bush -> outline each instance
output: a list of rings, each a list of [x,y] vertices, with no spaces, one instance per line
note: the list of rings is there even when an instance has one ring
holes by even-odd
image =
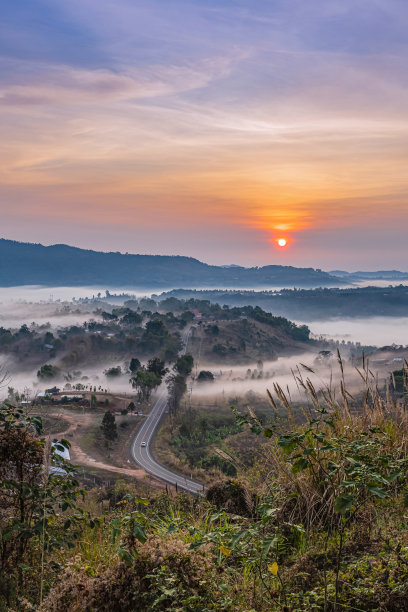
[[[199,376],[198,374],[197,381],[198,383],[207,382],[214,382],[214,375],[209,371],[200,371]]]

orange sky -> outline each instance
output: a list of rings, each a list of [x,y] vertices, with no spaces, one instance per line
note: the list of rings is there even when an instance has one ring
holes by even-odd
[[[116,3],[116,7],[80,0],[47,12],[46,25],[32,20],[28,2],[22,18],[7,1],[6,20],[9,35],[0,51],[5,68],[0,83],[0,201],[3,237],[46,243],[63,242],[89,248],[135,252],[185,254],[213,263],[308,265],[323,268],[403,268],[408,216],[406,45],[397,25],[408,18],[405,5],[394,1],[368,3],[311,1],[308,7],[295,1],[291,11],[284,2],[255,2],[249,14],[245,2],[171,2]],[[290,240],[287,249],[276,249],[274,239],[283,236]]]

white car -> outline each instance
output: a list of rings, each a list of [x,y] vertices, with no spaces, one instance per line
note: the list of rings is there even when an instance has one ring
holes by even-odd
[[[141,447],[146,447],[147,445],[145,441],[144,440],[141,444]]]

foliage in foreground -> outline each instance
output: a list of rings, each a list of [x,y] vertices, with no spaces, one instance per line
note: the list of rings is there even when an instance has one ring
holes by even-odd
[[[73,547],[79,535],[83,514],[77,507],[77,499],[84,493],[79,487],[74,468],[60,453],[69,448],[69,443],[62,439],[51,444],[40,437],[42,425],[40,417],[27,417],[22,409],[5,403],[0,408],[0,608],[17,605],[22,593],[34,601],[41,601],[45,589],[52,580],[60,566],[56,559],[60,550]]]
[[[39,607],[39,596],[22,585],[19,595],[31,601],[32,608],[46,612],[159,610],[180,611],[334,611],[346,610],[401,612],[408,609],[408,570],[407,461],[408,426],[404,395],[394,401],[389,390],[382,396],[371,379],[368,368],[361,372],[365,391],[355,397],[348,392],[342,377],[337,392],[329,386],[318,390],[297,370],[297,383],[310,399],[303,404],[305,424],[286,426],[272,419],[268,426],[261,425],[255,414],[237,415],[240,424],[265,437],[263,459],[250,475],[252,489],[242,479],[216,483],[207,492],[207,499],[159,494],[147,500],[132,489],[98,520],[83,521],[72,552],[45,550],[44,567],[59,561],[58,578],[50,585],[48,595]],[[276,384],[270,399],[277,415],[284,404],[291,420],[292,402]],[[25,610],[21,597],[10,609]],[[91,492],[86,503],[88,508],[97,494]]]

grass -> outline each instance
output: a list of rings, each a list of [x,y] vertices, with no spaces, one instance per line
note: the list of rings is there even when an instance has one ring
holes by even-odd
[[[44,434],[47,435],[51,435],[64,432],[69,426],[67,422],[60,418],[53,416],[48,415],[42,417],[43,426]]]

